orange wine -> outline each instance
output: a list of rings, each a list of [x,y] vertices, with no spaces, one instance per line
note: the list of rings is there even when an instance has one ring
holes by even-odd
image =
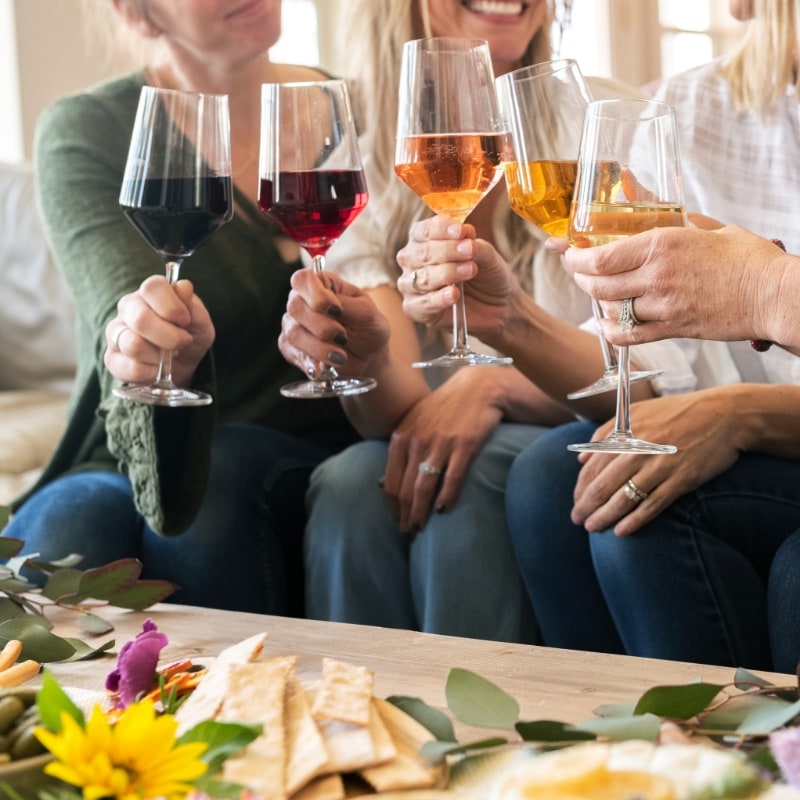
[[[495,184],[501,175],[503,149],[507,138],[505,134],[443,134],[406,137],[398,145],[395,173],[407,185],[435,212],[462,222]]]
[[[510,206],[518,215],[542,229],[552,236],[564,237],[567,233],[570,207],[577,174],[577,161],[539,161],[523,163],[510,161],[505,164],[505,175]]]
[[[681,206],[669,203],[660,204],[655,202],[637,203],[592,203],[582,204],[577,208],[570,221],[569,232],[571,243],[580,247],[598,246],[657,227],[684,227],[686,223],[685,209]]]

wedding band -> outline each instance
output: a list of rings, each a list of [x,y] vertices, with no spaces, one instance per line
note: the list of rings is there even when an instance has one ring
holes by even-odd
[[[623,487],[623,491],[628,499],[636,503],[640,503],[648,497],[649,493],[641,489],[634,483],[632,479],[628,479]]]
[[[120,346],[120,342],[121,336],[128,328],[124,325],[120,327],[114,335],[112,341],[112,348],[118,352],[121,352]]]
[[[422,294],[424,292],[420,288],[417,283],[417,270],[412,271],[412,277],[411,286],[413,291],[418,294]]]
[[[635,314],[633,308],[634,298],[628,298],[623,299],[619,322],[620,329],[625,332],[630,332],[635,326],[641,322]]]
[[[441,469],[423,460],[418,466],[418,470],[421,474],[428,475],[439,475],[443,472]]]

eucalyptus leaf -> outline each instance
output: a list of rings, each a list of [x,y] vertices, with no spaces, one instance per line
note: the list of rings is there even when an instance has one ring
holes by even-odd
[[[77,621],[80,630],[91,635],[103,635],[113,631],[113,625],[97,614],[89,612],[80,614]]]
[[[14,557],[20,552],[24,546],[24,541],[12,537],[2,536],[0,539],[0,558],[6,560]],[[0,510],[0,514],[1,514],[4,507]]]
[[[138,559],[130,558],[123,558],[103,566],[89,569],[82,572],[75,598],[69,601],[73,603],[81,602],[86,599],[106,600],[115,592],[133,586],[141,573],[142,564]]]
[[[674,686],[659,686],[651,688],[640,697],[635,707],[634,714],[644,714],[649,713],[663,717],[686,720],[702,712],[724,687],[719,685],[698,682],[689,684]]]
[[[579,730],[588,731],[610,739],[620,741],[632,739],[641,739],[649,741],[656,741],[660,730],[661,719],[653,714],[646,713],[625,717],[606,718],[586,721],[574,726]]]
[[[8,577],[0,579],[0,592],[11,594],[15,594],[29,591],[34,588],[29,582],[13,574]]]
[[[111,604],[119,608],[134,610],[143,610],[155,604],[164,600],[175,592],[179,587],[170,581],[154,579],[137,580],[134,586],[111,592],[106,599]]]
[[[539,721],[518,722],[515,727],[523,740],[533,742],[564,742],[593,740],[597,738],[593,732],[579,730],[570,724],[549,720],[537,720]]]
[[[752,673],[747,670],[739,667],[735,672],[734,683],[737,688],[749,688],[748,684],[752,684],[763,687],[770,687],[774,685],[765,679]]]
[[[717,731],[725,731],[734,732],[753,713],[753,709],[758,707],[771,699],[765,696],[755,694],[732,696],[728,701],[716,708],[701,715],[700,722],[702,728]]]
[[[9,620],[0,625],[0,639],[17,639],[22,642],[23,648],[20,658],[24,660],[31,659],[44,663],[65,660],[75,653],[75,648],[67,641],[51,633],[44,624],[49,624],[47,620],[42,621],[30,615]]]
[[[770,698],[763,698],[764,702],[753,707],[751,713],[742,721],[736,731],[741,734],[758,735],[765,735],[785,725],[800,713],[800,700],[792,703]]]
[[[74,653],[62,661],[71,662],[83,660],[89,660],[103,655],[114,647],[115,643],[114,639],[109,640],[98,646],[94,647],[79,639],[67,637],[63,640],[74,648]]]
[[[83,727],[85,722],[84,714],[64,691],[49,671],[45,669],[42,676],[42,683],[37,695],[37,707],[40,720],[43,726],[54,733],[59,733],[62,728],[62,713],[66,713]]]
[[[61,598],[74,595],[78,590],[80,584],[81,574],[80,570],[72,568],[63,568],[55,571],[48,579],[42,588],[42,594],[50,600],[57,601]]]
[[[491,682],[471,671],[455,667],[449,673],[446,684],[445,691],[448,706],[457,719],[467,724],[480,727],[512,729],[518,720],[519,706],[515,699]]]
[[[4,505],[0,505],[0,530],[5,527],[9,520],[10,519],[11,511],[10,507]]]
[[[447,742],[455,742],[456,738],[452,722],[443,712],[430,706],[420,699],[415,697],[395,695],[388,697],[387,701],[391,703],[425,727],[437,740]]]
[[[499,737],[492,737],[492,738],[461,744],[452,742],[436,741],[431,741],[425,742],[419,751],[419,755],[423,758],[436,762],[443,760],[445,756],[501,746],[508,743],[506,739]]]
[[[15,600],[8,597],[4,597],[0,596],[0,620],[8,620],[19,616],[23,616],[27,613],[22,606]]]
[[[599,717],[626,717],[631,716],[635,713],[636,701],[613,704],[606,704],[596,707],[593,713]]]

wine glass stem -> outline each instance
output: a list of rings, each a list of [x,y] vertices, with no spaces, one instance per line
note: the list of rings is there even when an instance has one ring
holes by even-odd
[[[603,334],[599,321],[605,317],[599,303],[595,298],[591,299],[592,312],[598,329],[598,333],[604,365],[604,373],[612,373],[618,369],[617,358],[612,347],[608,342]]]
[[[460,296],[457,302],[453,307],[453,350],[460,354],[469,350],[465,300],[463,290],[463,286],[459,285]]]
[[[320,380],[330,382],[337,380],[339,376],[335,368],[320,362]],[[318,274],[325,270],[325,258],[324,254],[320,254],[312,256],[314,273]]]
[[[630,421],[630,352],[628,346],[619,346],[619,372],[614,436],[632,437],[632,433]]]
[[[172,377],[172,351],[162,349],[160,355],[160,360],[157,375],[155,381],[156,387],[163,389],[174,389],[174,383]],[[166,277],[169,284],[173,284],[178,281],[182,259],[170,260],[166,262]]]

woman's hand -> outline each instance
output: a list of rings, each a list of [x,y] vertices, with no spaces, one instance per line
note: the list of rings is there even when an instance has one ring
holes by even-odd
[[[315,274],[311,268],[295,271],[292,277],[290,293],[279,339],[279,347],[285,359],[310,375],[317,374],[320,364],[332,365],[343,378],[372,374],[371,362],[377,359],[385,359],[390,335],[390,324],[367,293],[330,272]]]
[[[412,319],[429,327],[444,328],[453,326],[451,309],[463,288],[471,333],[490,343],[505,326],[511,299],[520,289],[508,266],[492,245],[475,237],[475,229],[470,225],[460,224],[441,215],[414,224],[410,230],[408,243],[398,252],[397,259],[403,273],[396,284],[403,297],[403,310]]]
[[[450,509],[456,501],[473,458],[501,421],[503,413],[490,399],[490,378],[482,370],[495,368],[472,367],[458,371],[440,387],[413,406],[396,428],[391,437],[383,485],[398,519],[400,530],[413,536],[423,528],[432,512],[442,513]],[[426,474],[418,470],[421,463],[426,463],[439,470],[441,474]]]
[[[117,305],[117,314],[107,325],[105,331],[107,345],[104,356],[105,367],[119,381],[144,384],[152,382],[156,378],[162,350],[172,351],[172,372],[175,385],[189,386],[196,367],[214,343],[215,331],[210,316],[201,299],[195,294],[193,284],[187,280],[180,280],[171,286],[163,275],[148,277],[135,292],[122,296]]]
[[[677,499],[722,473],[736,461],[741,451],[737,406],[733,395],[723,390],[709,389],[691,393],[659,397],[634,403],[631,408],[632,426],[640,437],[652,441],[666,441],[679,447],[674,455],[615,455],[584,453],[578,457],[583,463],[575,488],[571,520],[589,531],[603,531],[612,526],[618,536],[630,535],[654,518]],[[628,479],[649,495],[640,502],[629,499],[623,489]],[[613,420],[596,429],[593,440],[603,438],[613,427]]]

